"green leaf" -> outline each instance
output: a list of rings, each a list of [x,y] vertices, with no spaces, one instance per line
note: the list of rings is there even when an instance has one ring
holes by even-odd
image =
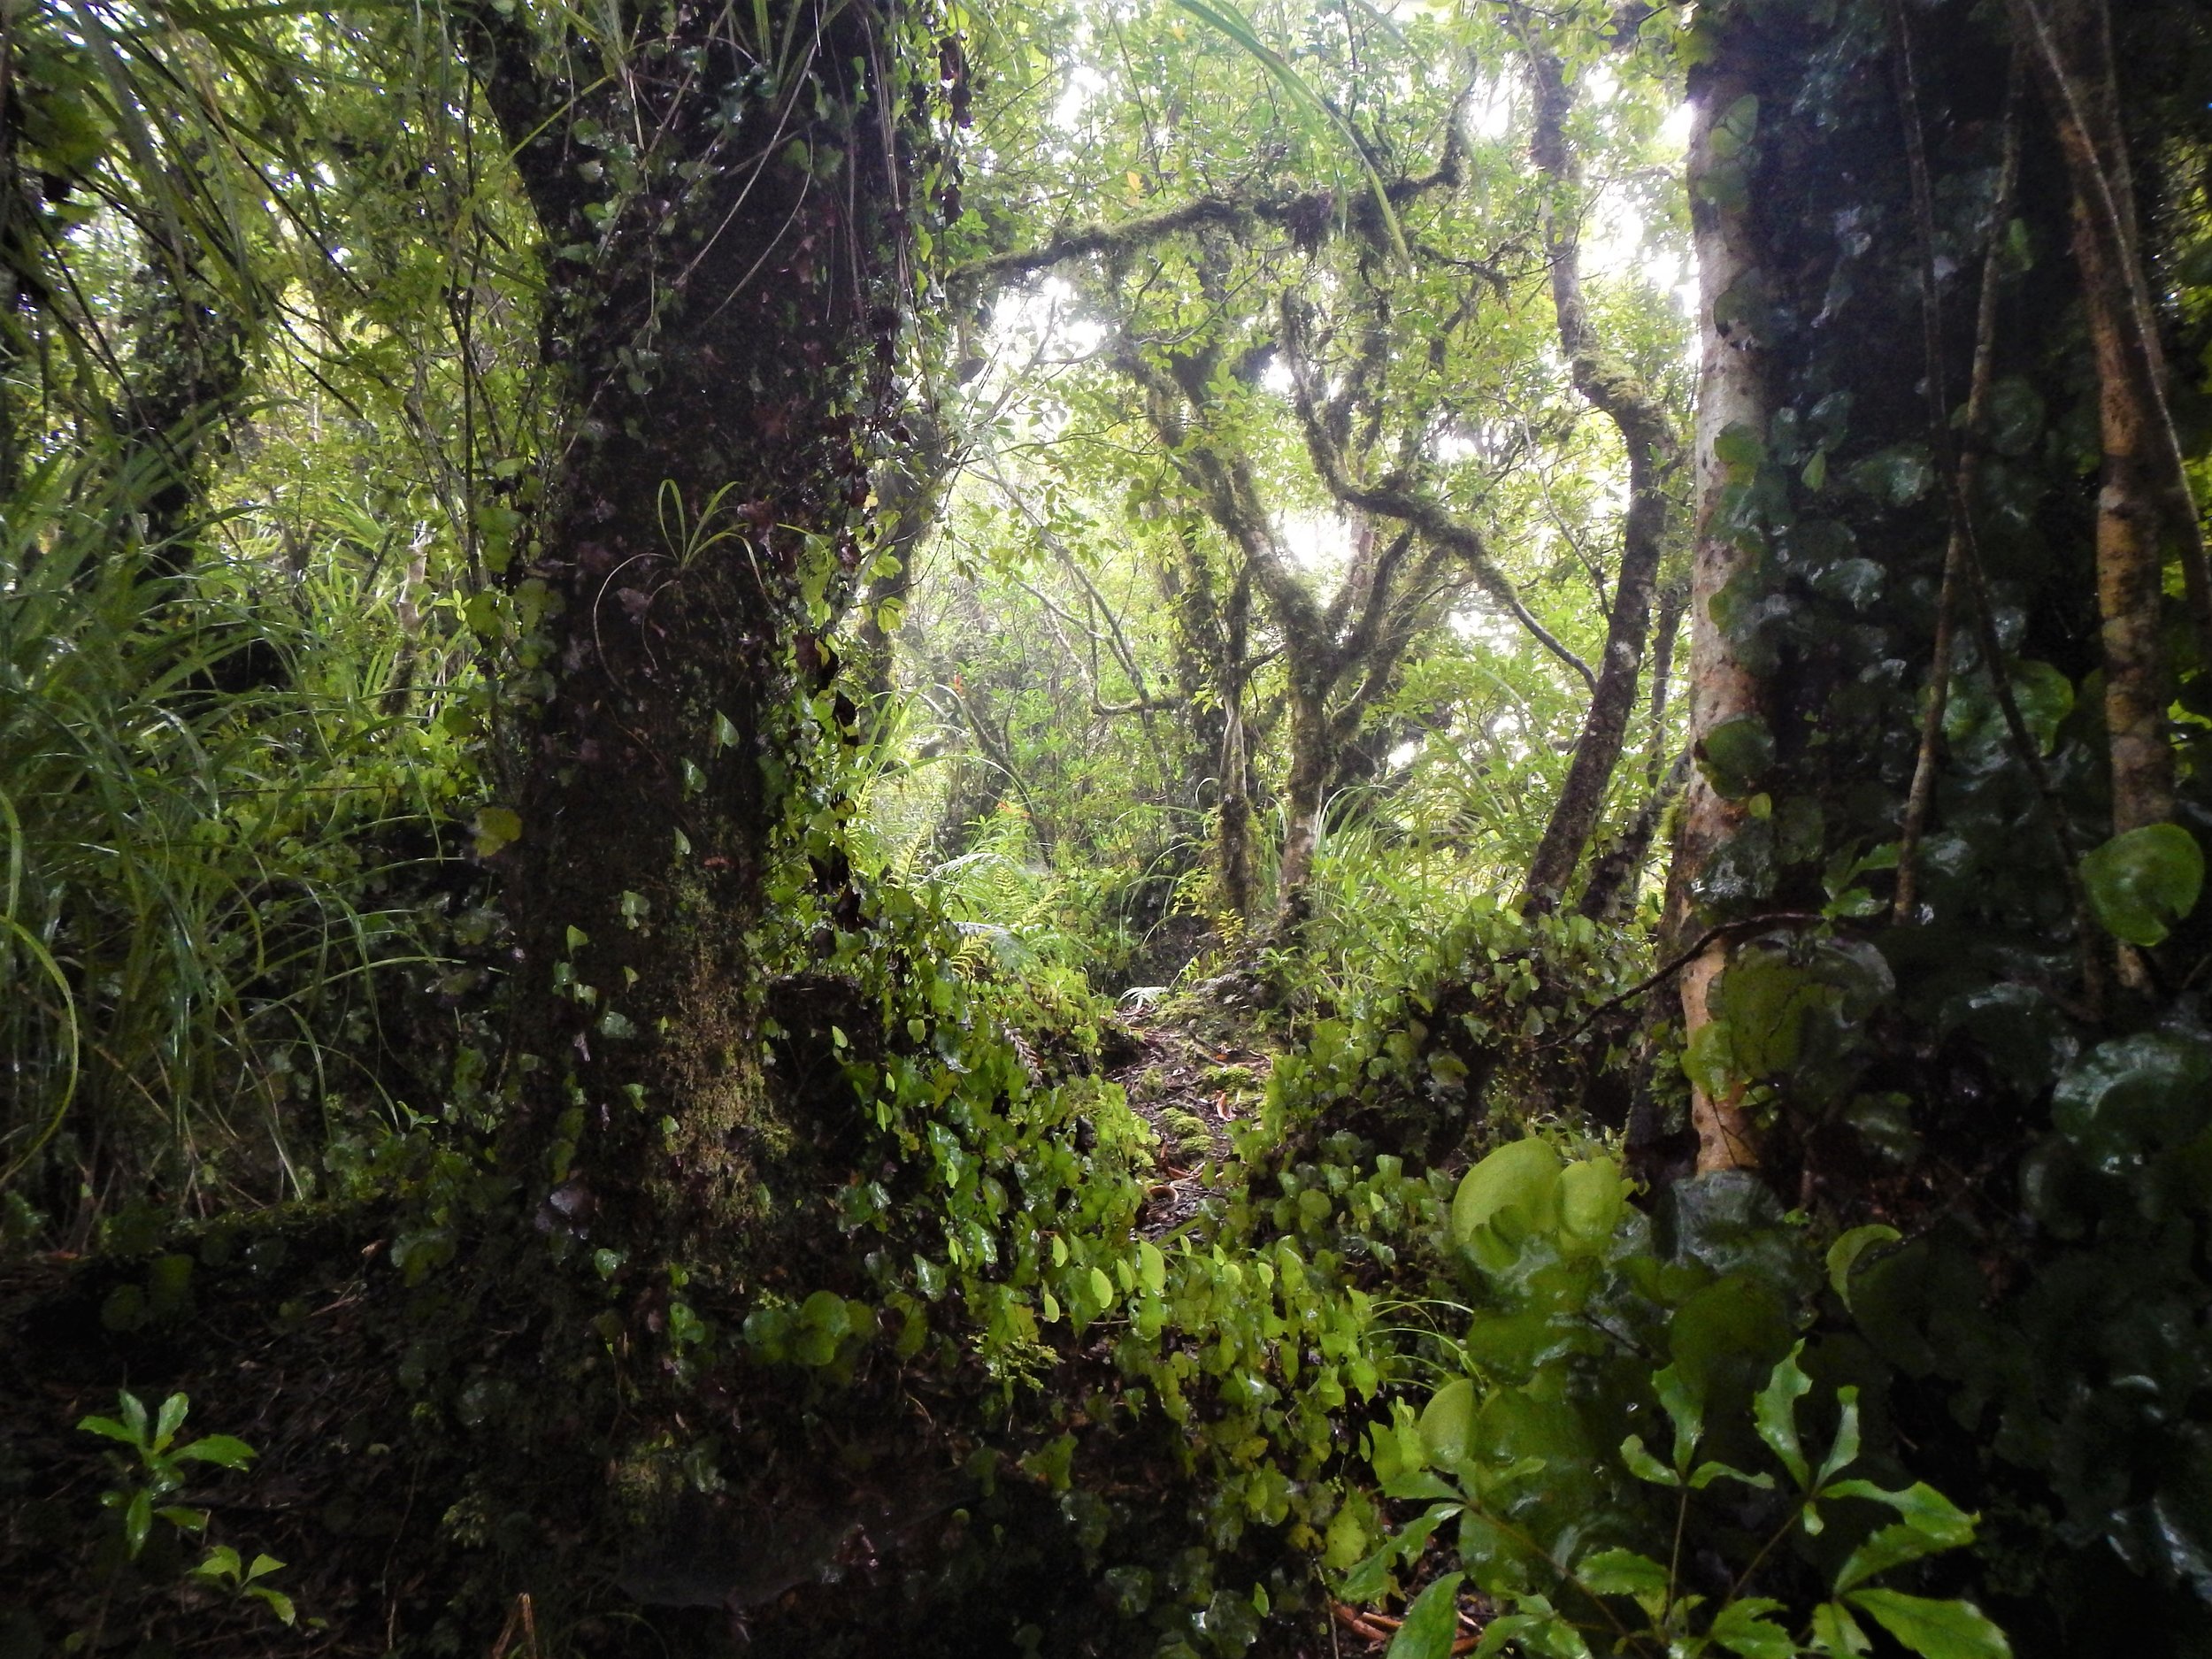
[[[1780,1601],[1764,1598],[1748,1598],[1730,1602],[1715,1617],[1708,1632],[1712,1640],[1746,1659],[1793,1659],[1799,1647],[1787,1631],[1764,1616],[1783,1608]]]
[[[1540,1138],[1530,1137],[1496,1148],[1470,1170],[1456,1190],[1452,1210],[1453,1236],[1463,1244],[1472,1238],[1478,1227],[1496,1222],[1509,1210],[1517,1212],[1521,1234],[1549,1228],[1555,1216],[1555,1195],[1561,1164],[1555,1150]]]
[[[1369,1522],[1373,1510],[1364,1501],[1347,1502],[1340,1505],[1325,1529],[1323,1564],[1334,1571],[1356,1567],[1366,1556],[1372,1533]]]
[[[1877,1530],[1853,1552],[1838,1572],[1834,1587],[1839,1594],[1894,1568],[1938,1553],[1948,1547],[1906,1523],[1899,1522]]]
[[[1865,1654],[1870,1649],[1872,1642],[1840,1601],[1827,1601],[1816,1608],[1812,1618],[1813,1647],[1817,1651],[1832,1655],[1854,1655]]]
[[[1231,0],[1175,0],[1176,4],[1234,42],[1257,62],[1298,102],[1321,115],[1343,136],[1367,177],[1372,196],[1394,252],[1402,262],[1411,264],[1411,254],[1385,180],[1371,158],[1360,133],[1339,109],[1316,91],[1287,58],[1259,38],[1256,28]]]
[[[475,850],[480,857],[492,857],[519,838],[523,828],[518,814],[511,809],[498,806],[487,806],[476,814],[472,824]]]
[[[1706,733],[1695,747],[1696,764],[1716,792],[1730,800],[1740,800],[1755,793],[1776,758],[1773,736],[1763,718],[1747,714],[1721,722]]]
[[[1754,471],[1763,463],[1767,451],[1764,439],[1755,426],[1740,422],[1729,425],[1714,438],[1713,448],[1715,458],[1730,470]]]
[[[1850,1304],[1849,1286],[1851,1275],[1860,1256],[1868,1249],[1878,1244],[1900,1241],[1903,1236],[1896,1228],[1884,1224],[1871,1224],[1850,1229],[1834,1240],[1826,1251],[1825,1261],[1830,1285],[1847,1309]]]
[[[205,1436],[178,1448],[173,1455],[178,1459],[207,1462],[232,1470],[244,1469],[257,1454],[250,1445],[234,1437],[219,1434]]]
[[[1596,1552],[1582,1560],[1574,1570],[1575,1577],[1594,1594],[1632,1596],[1655,1617],[1670,1599],[1671,1583],[1667,1569],[1655,1560],[1634,1551],[1617,1548]]]
[[[2108,1174],[2133,1176],[2147,1148],[2181,1146],[2203,1132],[2212,1103],[2212,1046],[2200,1038],[2175,1032],[2146,1032],[2101,1043],[2065,1073],[2053,1094],[2053,1125],[2087,1156],[2093,1165]]]
[[[2046,407],[2044,400],[2026,379],[2012,375],[1998,380],[1989,390],[1986,438],[1989,447],[2002,456],[2022,456],[2032,449],[2045,423]]]
[[[1420,1415],[1419,1437],[1432,1461],[1448,1466],[1465,1459],[1479,1404],[1474,1386],[1470,1379],[1461,1378],[1448,1384],[1432,1396]]]
[[[264,1601],[282,1624],[290,1626],[296,1623],[296,1610],[293,1601],[283,1593],[265,1586],[257,1586],[247,1588],[246,1594]]]
[[[1795,1417],[1795,1402],[1809,1391],[1810,1382],[1796,1362],[1803,1346],[1800,1341],[1773,1370],[1767,1383],[1754,1398],[1754,1415],[1758,1435],[1778,1456],[1801,1487],[1809,1485],[1809,1467],[1801,1448]]]
[[[153,1448],[157,1452],[166,1450],[175,1433],[188,1414],[188,1397],[181,1392],[171,1394],[164,1402],[159,1410],[155,1428]]]
[[[1760,1383],[1770,1379],[1772,1368],[1788,1356],[1793,1336],[1788,1306],[1771,1284],[1748,1274],[1732,1274],[1700,1289],[1677,1310],[1670,1324],[1669,1340],[1673,1366],[1701,1407],[1719,1400],[1732,1410],[1741,1409]]]
[[[1771,1489],[1774,1484],[1771,1476],[1764,1472],[1748,1472],[1718,1461],[1709,1461],[1698,1464],[1688,1479],[1687,1485],[1694,1490],[1703,1490],[1717,1480],[1726,1479],[1762,1491]]]
[[[80,1420],[76,1426],[79,1432],[94,1434],[134,1447],[139,1444],[138,1436],[127,1425],[111,1418],[96,1416],[88,1416]]]
[[[2200,895],[2204,873],[2203,854],[2189,832],[2177,825],[2162,822],[2122,833],[2084,856],[2079,869],[2098,920],[2117,939],[2146,948],[2162,942],[2174,925],[2193,911]]]
[[[212,1578],[236,1578],[241,1568],[241,1560],[235,1549],[228,1546],[215,1546],[211,1548],[206,1555],[191,1571],[193,1576]]]
[[[150,1493],[144,1488],[132,1494],[125,1509],[124,1526],[127,1555],[134,1560],[140,1555],[150,1533],[153,1517],[153,1505]]]
[[[1448,1659],[1457,1629],[1456,1597],[1464,1575],[1450,1571],[1426,1586],[1408,1609],[1403,1621],[1389,1645],[1385,1659]]]
[[[1164,1294],[1165,1286],[1165,1269],[1164,1257],[1155,1244],[1141,1240],[1138,1245],[1138,1279],[1147,1292],[1155,1296]],[[1056,1239],[1055,1243],[1060,1252],[1064,1252],[1064,1245]]]
[[[1356,1605],[1375,1601],[1386,1594],[1398,1555],[1396,1541],[1393,1540],[1386,1541],[1349,1571],[1338,1587],[1338,1594],[1346,1603]]]
[[[2004,1632],[1973,1605],[1964,1601],[1924,1598],[1890,1590],[1870,1589],[1853,1593],[1849,1601],[1871,1616],[1906,1647],[1927,1659],[2009,1659],[2011,1650]]]
[[[1755,144],[1759,126],[1760,101],[1755,95],[1747,94],[1733,101],[1712,125],[1709,143],[1714,156],[1724,159],[1732,159],[1741,156]]]
[[[1622,1178],[1618,1166],[1611,1158],[1594,1158],[1569,1164],[1560,1174],[1557,1192],[1560,1217],[1565,1231],[1574,1238],[1594,1246],[1608,1241],[1626,1210],[1630,1184]]]
[[[1974,1534],[1973,1518],[1931,1486],[1917,1482],[1902,1490],[1888,1490],[1863,1479],[1835,1482],[1824,1494],[1829,1497],[1858,1498],[1883,1504],[1899,1512],[1900,1522],[1876,1532],[1854,1551],[1838,1572],[1835,1587],[1840,1594],[1894,1566],[1971,1543]]]
[[[1623,1440],[1620,1451],[1626,1466],[1639,1479],[1656,1485],[1677,1486],[1682,1484],[1682,1477],[1658,1461],[1647,1448],[1640,1435],[1632,1433]]]
[[[2033,660],[2021,660],[2012,664],[2008,675],[2016,705],[2040,751],[2048,753],[2055,745],[2061,726],[2073,710],[2076,696],[2071,680],[2060,670],[2049,664]]]
[[[1861,1448],[1861,1432],[1857,1387],[1847,1386],[1836,1391],[1840,1409],[1838,1431],[1828,1455],[1815,1478],[1815,1490],[1825,1488],[1832,1478],[1856,1461]]]
[[[1677,1471],[1686,1473],[1703,1430],[1703,1393],[1679,1365],[1671,1364],[1652,1374],[1655,1393],[1672,1425],[1674,1432],[1673,1456]]]
[[[245,1580],[250,1582],[282,1569],[285,1564],[282,1561],[265,1554],[257,1555],[245,1574]]]

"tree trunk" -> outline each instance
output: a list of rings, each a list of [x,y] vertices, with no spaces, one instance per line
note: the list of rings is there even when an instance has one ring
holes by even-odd
[[[1688,157],[1694,234],[1699,265],[1701,361],[1696,453],[1698,505],[1691,585],[1690,737],[1694,755],[1723,724],[1762,717],[1760,684],[1715,615],[1714,602],[1732,581],[1756,576],[1759,544],[1732,522],[1743,488],[1738,445],[1763,445],[1768,409],[1755,301],[1762,278],[1747,193],[1758,104],[1753,90],[1751,35],[1742,28],[1724,35],[1718,56],[1693,76],[1694,117]],[[1668,917],[1669,938],[1685,947],[1697,929],[1692,887],[1748,816],[1742,803],[1723,795],[1702,769],[1689,780],[1680,825]],[[1757,1165],[1758,1134],[1739,1102],[1694,1089],[1690,1109],[1701,1171]],[[1679,983],[1686,1035],[1692,1039],[1711,1020],[1707,992],[1727,962],[1726,940],[1717,938],[1682,972]]]
[[[228,445],[225,426],[244,393],[253,319],[238,316],[234,295],[228,299],[209,281],[202,255],[180,234],[152,240],[141,280],[142,308],[134,336],[132,369],[112,421],[124,447],[129,503],[142,520],[142,544],[151,571],[173,577],[192,562],[190,541],[211,469]]]
[[[2195,509],[2177,465],[2159,383],[2163,362],[2143,296],[2130,170],[2118,112],[2108,18],[2102,0],[2015,0],[2015,26],[2027,30],[2039,62],[2073,188],[2072,242],[2096,365],[2103,466],[2096,528],[2098,591],[2105,671],[2104,705],[2111,767],[2114,830],[2118,833],[2173,817],[2174,761],[2164,720],[2170,691],[2161,637],[2160,611],[2166,543],[2195,538]],[[2201,542],[2184,559],[2193,604],[2203,617]]]
[[[33,269],[35,202],[19,161],[20,122],[11,107],[15,95],[15,46],[24,0],[0,0],[0,501],[12,497],[20,480],[24,441],[13,380],[22,357],[24,285],[22,273]]]
[[[1327,781],[1335,764],[1336,749],[1325,694],[1294,687],[1291,695],[1289,734],[1290,763],[1283,795],[1285,827],[1278,873],[1276,910],[1270,941],[1280,946],[1294,942],[1310,911],[1310,879],[1320,837]]]
[[[854,634],[856,648],[848,670],[858,702],[864,733],[879,729],[895,684],[896,616],[903,611],[913,584],[912,555],[935,521],[953,466],[942,425],[933,408],[918,408],[907,413],[905,440],[877,466],[873,481],[874,511],[885,530],[872,574],[861,595]]]
[[[762,1215],[797,1142],[765,1106],[758,1068],[759,966],[753,953],[770,843],[796,762],[790,704],[826,684],[835,661],[818,639],[862,555],[850,522],[868,488],[856,411],[869,410],[868,365],[889,362],[897,296],[887,288],[899,199],[880,6],[859,4],[809,23],[814,44],[800,72],[753,93],[733,124],[719,106],[753,52],[732,12],[657,13],[665,35],[626,42],[630,70],[577,91],[547,70],[518,14],[476,11],[471,50],[553,254],[543,337],[564,377],[568,415],[543,513],[507,580],[524,641],[506,690],[518,704],[518,844],[505,856],[511,913],[520,941],[514,993],[524,1098],[510,1150],[513,1166],[545,1200],[540,1226],[664,1258],[723,1262],[712,1245]],[[657,135],[643,155],[628,149],[629,134]]]
[[[1541,210],[1558,335],[1578,391],[1610,419],[1620,434],[1629,460],[1629,504],[1623,528],[1622,553],[1609,610],[1603,657],[1563,785],[1525,880],[1522,901],[1525,909],[1548,911],[1560,902],[1599,820],[1635,703],[1669,513],[1663,478],[1678,460],[1679,445],[1664,406],[1634,377],[1604,354],[1590,323],[1581,286],[1578,255],[1581,169],[1565,133],[1573,97],[1559,60],[1541,45],[1523,19],[1523,38],[1534,92],[1533,156],[1548,185]]]

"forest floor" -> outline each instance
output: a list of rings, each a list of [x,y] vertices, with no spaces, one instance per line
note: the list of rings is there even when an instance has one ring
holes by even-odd
[[[1180,999],[1125,1017],[1119,1025],[1123,1041],[1111,1047],[1109,1079],[1122,1087],[1131,1107],[1156,1134],[1155,1174],[1139,1224],[1141,1236],[1156,1240],[1190,1224],[1209,1195],[1224,1185],[1233,1155],[1232,1125],[1257,1116],[1274,1056],[1263,1036],[1217,1004],[1195,999]]]

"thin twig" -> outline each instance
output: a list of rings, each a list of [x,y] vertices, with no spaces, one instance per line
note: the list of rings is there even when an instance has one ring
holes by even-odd
[[[2006,667],[2007,655],[1994,626],[1994,614],[1974,518],[1950,438],[1948,400],[1942,373],[1940,301],[1936,267],[1932,193],[1919,112],[1909,23],[1901,4],[1892,0],[1892,18],[1898,42],[1897,76],[1901,119],[1920,247],[1930,440],[1944,484],[1954,532],[1960,542],[1977,634],[1985,668],[2013,749],[2034,786],[2059,851],[2062,879],[2069,892],[2085,997],[2093,1010],[2103,1010],[2106,972],[2095,921],[2078,865],[2081,849],[2039,748],[2021,714]]]
[[[1933,799],[1939,749],[1947,710],[1959,591],[1965,582],[1966,539],[1955,521],[1948,538],[1938,605],[1927,703],[1924,711],[1920,742],[1902,823],[1893,906],[1893,922],[1910,923],[1917,907],[1917,856]],[[2023,54],[2016,47],[2009,73],[2000,182],[1983,268],[1964,437],[1959,459],[1960,493],[1970,499],[1979,459],[1993,369],[1997,315],[2005,238],[2017,183],[2020,155],[2019,102],[2026,69]]]
[[[1555,1047],[1577,1037],[1603,1015],[1658,987],[1696,959],[1712,944],[1728,935],[1770,926],[1820,924],[1834,920],[1816,911],[1774,911],[1710,926],[1689,946],[1643,980],[1594,1006],[1569,1028],[1535,1046],[1540,1048]]]

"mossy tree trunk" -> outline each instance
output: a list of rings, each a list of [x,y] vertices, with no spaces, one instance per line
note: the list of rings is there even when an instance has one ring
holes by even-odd
[[[538,512],[505,575],[521,644],[508,687],[518,710],[506,893],[518,940],[513,993],[524,1107],[511,1153],[548,1230],[656,1256],[703,1259],[762,1211],[796,1138],[764,1102],[756,1020],[768,849],[796,763],[794,699],[826,685],[834,664],[818,634],[864,557],[856,524],[870,488],[865,436],[881,411],[899,311],[902,155],[887,61],[898,50],[889,4],[822,8],[788,0],[759,13],[690,6],[636,11],[608,73],[592,41],[539,38],[520,19],[488,4],[472,14],[471,56],[516,157],[549,247],[543,341],[567,402]]]
[[[1640,689],[1652,608],[1671,518],[1666,485],[1681,463],[1681,444],[1671,413],[1655,394],[1606,347],[1590,316],[1579,270],[1579,219],[1585,209],[1583,168],[1567,131],[1576,96],[1559,58],[1537,34],[1532,18],[1515,18],[1528,62],[1534,111],[1532,155],[1548,186],[1540,213],[1559,342],[1578,394],[1613,423],[1628,459],[1628,503],[1622,526],[1621,554],[1609,608],[1603,655],[1566,777],[1525,881],[1524,904],[1547,911],[1560,904],[1601,818]]]

